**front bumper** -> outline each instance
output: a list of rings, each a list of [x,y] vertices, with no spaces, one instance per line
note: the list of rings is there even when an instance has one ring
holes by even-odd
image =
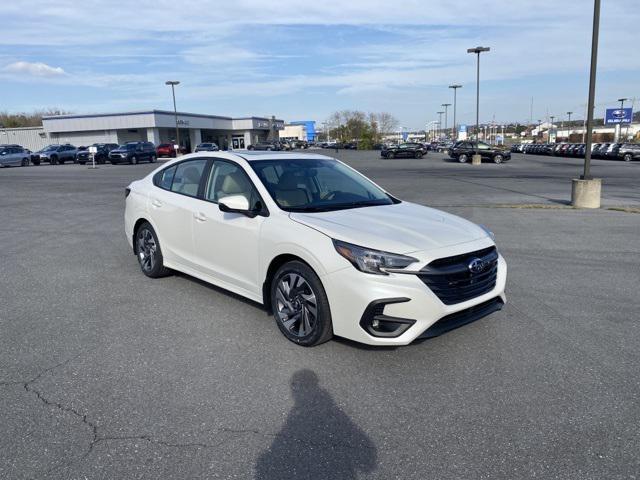
[[[501,307],[506,301],[505,290],[507,271],[507,266],[503,257],[499,255],[495,288],[470,300],[446,306],[416,275],[397,274],[381,275],[365,274],[352,267],[345,268],[322,277],[323,284],[327,293],[332,315],[334,334],[339,336],[370,345],[406,345],[418,338],[432,336],[428,330],[441,319],[450,326],[455,327],[489,314],[496,309],[490,308],[483,310],[482,305],[497,298]],[[399,336],[391,337],[373,336],[361,325],[363,316],[376,302],[382,303],[382,309],[378,308],[374,314],[393,320],[411,320],[410,325]]]

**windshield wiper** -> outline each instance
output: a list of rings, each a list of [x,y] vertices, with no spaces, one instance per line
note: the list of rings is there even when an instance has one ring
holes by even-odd
[[[303,207],[290,207],[288,211],[295,212],[322,212],[340,210],[355,208],[360,208],[370,206],[390,205],[390,203],[383,203],[379,200],[366,200],[364,201],[360,201],[336,204],[322,205]]]

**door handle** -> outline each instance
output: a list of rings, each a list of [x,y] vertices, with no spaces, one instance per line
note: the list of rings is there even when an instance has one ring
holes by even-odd
[[[162,202],[156,199],[153,199],[152,202],[152,206],[157,207],[162,207]]]
[[[200,212],[198,212],[193,215],[196,221],[203,222],[207,220],[207,219],[206,215]]]

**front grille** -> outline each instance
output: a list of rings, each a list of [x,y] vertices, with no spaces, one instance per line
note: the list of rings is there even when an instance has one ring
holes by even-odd
[[[498,254],[495,246],[482,250],[435,260],[423,268],[418,276],[444,304],[448,305],[460,303],[482,295],[492,290],[496,284],[497,274]],[[481,259],[483,266],[480,271],[472,272],[469,267],[470,263],[477,259]]]
[[[480,304],[446,316],[440,319],[420,335],[418,338],[422,339],[435,337],[444,333],[482,318],[494,312],[502,309],[504,303],[500,297],[497,297]]]

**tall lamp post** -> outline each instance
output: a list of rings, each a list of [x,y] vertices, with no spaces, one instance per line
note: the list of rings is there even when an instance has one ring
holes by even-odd
[[[620,110],[623,110],[624,108],[624,102],[628,100],[628,98],[620,98],[616,101],[619,101],[621,106],[620,105]],[[622,135],[622,123],[619,123],[618,126],[619,130],[618,141],[620,140],[620,136]]]
[[[548,133],[548,139],[547,143],[551,143],[550,140],[551,131],[553,130],[554,126],[554,122],[555,116],[551,115],[553,116],[550,116],[551,124]]]
[[[175,93],[175,86],[181,83],[178,81],[166,81],[165,84],[171,86],[172,92],[173,101],[174,109],[175,124],[176,134],[176,143],[178,147],[178,151],[175,153],[177,154],[179,153],[180,145],[179,132],[177,112],[176,106]]]
[[[443,111],[438,111],[440,112],[435,112],[439,115],[438,126],[438,139],[441,135],[442,129],[442,114],[446,113]]]
[[[452,105],[449,103],[445,103],[440,105],[443,107],[444,107],[445,111],[444,113],[445,117],[445,121],[444,130],[446,136],[448,129],[448,107]]]
[[[480,55],[482,52],[486,52],[490,51],[490,47],[486,47],[478,46],[478,47],[467,49],[467,53],[472,53],[477,55],[477,69],[476,92],[476,151],[474,157],[472,161],[475,164],[480,164],[481,160],[478,149],[479,125],[479,90],[480,68]]]
[[[591,152],[593,133],[593,117],[595,94],[599,29],[600,13],[601,0],[594,0],[593,28],[592,35],[590,76],[587,113],[586,137],[584,170],[579,179],[572,179],[572,206],[582,208],[599,208],[601,201],[601,179],[596,179],[592,178],[590,172]]]
[[[567,124],[567,142],[570,142],[570,126],[571,116],[573,112],[571,111],[567,111],[569,112],[566,112],[568,117]]]
[[[452,138],[455,138],[457,141],[458,135],[457,133],[456,114],[457,90],[463,86],[458,84],[454,84],[449,86],[449,88],[453,89],[454,93],[453,106],[453,117],[452,134]]]

